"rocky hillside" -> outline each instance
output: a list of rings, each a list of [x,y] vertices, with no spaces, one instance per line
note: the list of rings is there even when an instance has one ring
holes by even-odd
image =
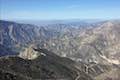
[[[0,45],[0,56],[13,55],[17,55],[20,54],[14,51],[10,49],[12,48],[9,48],[3,45]]]
[[[1,74],[0,79],[3,80],[22,80],[20,79],[25,80],[49,80],[47,79],[54,80],[93,80],[89,75],[84,72],[79,68],[75,67],[78,65],[76,65],[77,63],[69,59],[60,57],[56,55],[52,52],[49,51],[45,49],[34,49],[35,52],[38,52],[36,53],[40,55],[38,57],[31,60],[32,59],[23,59],[23,57],[12,56],[10,57],[11,56],[1,57],[0,60],[0,76]],[[41,55],[41,53],[45,54],[46,55]]]
[[[87,28],[95,26],[90,24],[89,24],[81,22],[82,23],[67,23],[61,24],[57,23],[59,24],[53,24],[44,26],[40,25],[42,26],[37,26],[29,24],[15,23],[17,22],[6,21],[0,20],[0,44],[5,46],[6,47],[11,48],[11,49],[16,51],[19,52],[26,47],[31,44],[36,44],[40,46],[41,47],[45,47],[45,46],[47,42],[53,40],[51,41],[55,41],[52,39],[58,39],[65,36],[73,37],[77,35],[79,35],[79,34],[81,31],[86,29]],[[51,45],[51,44],[52,43],[48,44]]]
[[[71,58],[72,59],[78,61],[83,61],[87,63],[92,62],[99,63],[103,63],[107,62],[115,64],[120,64],[120,44],[119,38],[120,39],[119,33],[120,35],[120,22],[114,21],[103,21],[105,22],[96,23],[96,27],[89,28],[81,30],[79,29],[75,30],[75,29],[70,30],[66,30],[66,32],[63,32],[59,37],[48,40],[44,45],[44,47],[53,51],[54,52],[59,53],[58,55]],[[77,33],[77,34],[74,33],[78,32]]]
[[[24,61],[24,60],[29,59],[26,61],[33,61],[37,59],[39,55],[46,56],[46,54],[42,53],[40,54],[32,49],[34,48],[32,47],[42,48],[46,49],[55,53],[54,58],[53,57],[52,55],[48,55],[51,53],[47,51],[47,55],[52,56],[53,59],[57,60],[56,56],[60,56],[66,61],[62,61],[64,62],[70,62],[65,58],[69,58],[76,62],[77,62],[77,69],[78,69],[93,78],[97,80],[103,80],[110,79],[115,80],[119,79],[119,76],[115,76],[114,74],[115,74],[119,75],[120,67],[120,22],[119,20],[113,21],[105,21],[94,23],[89,23],[91,24],[85,23],[70,23],[58,24],[60,23],[42,26],[38,26],[27,24],[22,24],[14,22],[4,21],[0,20],[0,42],[1,46],[5,46],[0,48],[0,54],[5,55],[12,54],[18,52],[20,53],[19,58]],[[59,60],[58,60],[58,62],[63,62]],[[0,72],[3,73],[3,72],[4,71]],[[102,78],[100,77],[103,76]]]

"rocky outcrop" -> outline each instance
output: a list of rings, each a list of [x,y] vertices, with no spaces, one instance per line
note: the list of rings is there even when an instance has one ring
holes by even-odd
[[[75,66],[76,64],[77,63],[69,59],[60,57],[56,55],[50,51],[49,51],[45,49],[36,49],[34,50],[38,52],[38,53],[42,53],[46,54],[46,56],[40,55],[42,56],[36,57],[37,58],[31,60],[27,59],[23,59],[19,57],[16,56],[12,57],[13,56],[9,57],[10,56],[6,57],[1,57],[0,60],[0,74],[3,76],[0,76],[0,79],[5,80],[22,80],[20,79],[25,80],[49,80],[47,79],[56,80],[62,80],[60,79],[65,80],[93,80],[89,75],[84,72],[79,68],[76,68]]]
[[[30,59],[31,60],[36,58],[41,54],[38,54],[38,52],[34,50],[34,45],[30,45],[29,47],[24,49],[24,51],[21,51],[19,55],[19,57],[23,58],[24,59]]]

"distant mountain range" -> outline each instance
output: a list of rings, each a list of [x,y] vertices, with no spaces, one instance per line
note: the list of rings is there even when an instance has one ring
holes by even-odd
[[[112,20],[88,23],[86,22],[77,22],[67,23],[69,22],[64,23],[60,23],[45,25],[41,25],[37,26],[32,24],[24,24],[15,22],[7,21],[0,20],[0,53],[1,57],[2,56],[14,54],[16,55],[21,54],[22,58],[21,59],[24,63],[24,59],[26,60],[26,58],[30,59],[34,52],[29,49],[30,46],[33,45],[38,48],[42,49],[46,49],[52,52],[46,52],[49,54],[49,53],[53,52],[58,56],[69,58],[74,61],[78,63],[76,64],[80,64],[84,67],[83,68],[79,70],[83,70],[84,73],[97,80],[111,80],[109,79],[115,80],[119,80],[120,76],[119,78],[120,73],[117,71],[120,71],[120,21],[118,20]],[[28,51],[30,54],[25,55]],[[104,77],[101,75],[105,74],[105,76]],[[106,74],[110,72],[112,73],[110,74]],[[88,79],[82,79],[85,80],[90,80]],[[114,76],[115,73],[117,77]],[[84,68],[89,68],[87,69],[83,69]],[[26,51],[25,53],[24,51],[25,49]],[[34,62],[34,58],[32,61]],[[26,64],[28,61],[25,62]],[[28,48],[29,50],[26,50]],[[56,61],[55,64],[57,64]],[[0,72],[0,73],[4,73],[2,72]],[[10,59],[11,61],[11,56]],[[15,61],[17,60],[16,58]],[[62,61],[65,62],[67,61]],[[80,79],[75,79],[78,80]]]
[[[43,26],[47,25],[60,24],[65,24],[78,23],[78,24],[85,23],[94,23],[99,22],[104,20],[98,19],[65,19],[63,20],[15,20],[15,22],[27,24],[31,23],[32,24],[39,25],[37,26],[43,25]]]
[[[14,22],[8,21],[6,21],[0,20],[0,44],[5,46],[14,50],[14,48],[19,51],[20,48],[21,50],[21,46],[24,47],[25,47],[29,44],[35,43],[36,44],[40,44],[41,46],[44,45],[45,42],[51,39],[56,38],[60,36],[65,33],[66,33],[67,29],[69,31],[73,29],[77,30],[75,29],[78,28],[83,28],[89,24],[82,24],[84,23],[78,24],[58,24],[43,26],[37,26],[29,24],[22,24]]]

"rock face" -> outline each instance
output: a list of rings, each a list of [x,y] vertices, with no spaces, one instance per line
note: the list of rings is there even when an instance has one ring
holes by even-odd
[[[76,62],[73,61],[69,59],[60,57],[49,51],[45,49],[36,49],[34,50],[38,52],[39,55],[42,51],[42,53],[46,54],[46,56],[40,55],[42,56],[39,56],[32,60],[24,59],[21,58],[16,56],[12,57],[1,57],[0,60],[0,75],[3,75],[1,76],[0,77],[0,79],[5,80],[22,80],[20,79],[25,80],[49,80],[47,79],[56,80],[93,80],[89,75],[84,72],[79,68],[76,67]]]
[[[10,48],[17,51],[18,53],[21,49],[22,48],[26,47],[26,46],[31,44],[32,43],[42,43],[45,39],[45,42],[47,38],[48,40],[48,38],[53,36],[51,32],[53,31],[49,31],[42,27],[34,26],[36,25],[24,24],[20,24],[15,22],[5,21],[0,20],[0,44],[8,47],[9,48]]]
[[[1,29],[0,33],[1,31],[0,36],[1,34],[0,39],[0,43],[6,45],[8,45],[9,48],[9,46],[12,47],[10,46],[15,45],[17,47],[21,46],[20,45],[21,43],[21,45],[26,43],[29,42],[35,38],[37,34],[36,35],[32,35],[36,33],[36,31],[34,27],[32,26],[34,25],[20,24],[14,22],[4,21],[0,21],[0,31]]]
[[[32,45],[29,46],[29,47],[24,50],[25,51],[20,52],[19,57],[24,58],[22,59],[27,59],[31,60],[37,58],[39,56],[38,52],[34,50],[34,46]]]

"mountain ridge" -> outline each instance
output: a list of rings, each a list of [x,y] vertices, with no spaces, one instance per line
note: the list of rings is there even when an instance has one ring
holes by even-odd
[[[120,35],[119,37],[120,31],[120,23],[119,21],[115,21],[107,20],[109,21],[105,21],[89,24],[80,24],[82,23],[76,24],[56,24],[41,26],[28,25],[28,24],[15,23],[7,22],[5,23],[1,21],[0,24],[0,44],[5,46],[5,48],[9,48],[11,51],[15,51],[18,53],[20,53],[19,56],[24,59],[34,60],[36,59],[38,55],[34,54],[34,50],[36,50],[36,46],[39,49],[45,49],[49,54],[40,53],[44,58],[48,55],[50,60],[53,58],[61,63],[62,61],[66,64],[73,66],[72,60],[73,61],[77,62],[75,66],[74,67],[78,69],[82,69],[82,73],[83,71],[86,75],[87,74],[93,78],[100,78],[100,75],[105,74],[108,75],[103,79],[106,80],[108,76],[109,77],[113,79],[119,79],[119,75],[115,78],[113,74],[119,74],[119,72],[114,72],[119,69],[120,64],[120,54],[119,56],[120,50],[119,44],[120,42]],[[3,56],[10,54],[12,54],[12,52],[8,51],[5,49],[8,52]],[[32,46],[30,45],[35,45],[34,49],[28,47]],[[52,52],[56,53],[50,56],[51,52]],[[114,73],[108,74],[106,73],[114,71],[113,72]],[[1,52],[5,51],[1,47]],[[58,56],[62,57],[62,59],[58,57],[57,59],[56,56]],[[50,52],[47,51],[52,51]],[[112,69],[117,69],[115,70]]]

